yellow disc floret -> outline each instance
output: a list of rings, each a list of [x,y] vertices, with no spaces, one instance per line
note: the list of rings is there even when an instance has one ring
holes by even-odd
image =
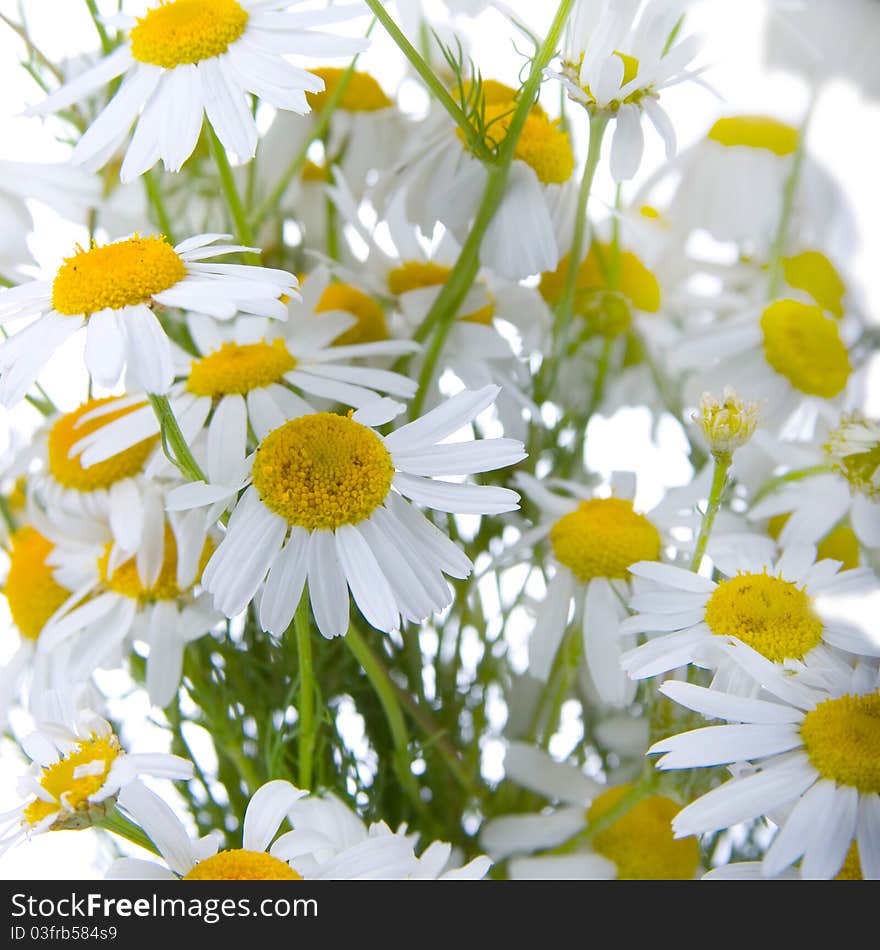
[[[524,162],[532,168],[540,181],[545,184],[560,184],[569,180],[574,169],[574,156],[568,134],[544,113],[531,110],[527,117],[514,151],[514,158]],[[514,101],[508,100],[494,103],[487,103],[484,110],[485,126],[484,142],[489,149],[496,149],[507,136],[516,105]],[[458,136],[463,137],[459,129]]]
[[[880,794],[880,692],[864,695],[845,695],[839,698],[825,700],[805,715],[801,728],[801,734],[806,752],[812,764],[823,777],[841,785],[856,788],[860,793],[870,795]]]
[[[163,561],[158,577],[149,587],[145,586],[138,572],[136,558],[131,558],[115,568],[111,573],[109,569],[110,547],[105,550],[98,563],[99,574],[110,591],[145,604],[159,600],[174,600],[187,592],[181,589],[177,581],[178,551],[174,534],[170,526],[166,524],[164,534]],[[207,540],[203,548],[198,571],[193,582],[199,577],[214,549],[213,542]]]
[[[235,0],[170,0],[151,10],[137,22],[130,35],[132,56],[138,61],[170,69],[183,64],[192,64],[221,55],[244,33],[250,14]]]
[[[58,819],[52,825],[53,830],[85,827],[91,824],[94,817],[102,815],[108,805],[90,802],[89,798],[100,790],[105,783],[113,763],[121,753],[118,739],[112,734],[105,737],[94,735],[80,742],[75,750],[53,765],[43,768],[39,784],[51,800],[37,799],[24,808],[24,820],[31,825],[35,825],[52,815],[58,813]]]
[[[656,527],[643,515],[635,512],[631,501],[613,498],[582,501],[576,510],[565,515],[556,522],[550,532],[550,539],[556,558],[573,572],[580,581],[585,582],[597,577],[626,579],[630,565],[640,560],[658,560],[661,548],[661,537]]]
[[[190,872],[183,876],[183,880],[302,880],[301,876],[286,863],[265,852],[257,852],[240,849],[232,849],[222,851],[197,863]]]
[[[373,112],[389,108],[393,105],[393,101],[388,97],[379,84],[371,75],[355,70],[350,76],[337,107],[348,112]],[[314,111],[322,111],[346,70],[341,68],[323,67],[309,70],[324,80],[325,90],[318,93],[307,92],[307,98]]]
[[[694,836],[675,840],[671,826],[672,820],[681,809],[680,805],[668,798],[654,795],[643,799],[597,834],[593,840],[594,851],[616,864],[618,880],[690,880],[695,877],[699,863],[699,845]],[[587,813],[588,821],[596,821],[613,809],[632,786],[622,785],[610,789],[594,800]]]
[[[170,288],[186,276],[186,268],[182,259],[163,236],[136,237],[101,246],[94,245],[86,251],[79,247],[76,254],[66,259],[58,271],[52,285],[52,306],[57,312],[67,315],[88,315],[107,308],[116,309],[150,302],[152,296]]]
[[[853,842],[848,851],[842,867],[834,879],[837,880],[864,880],[859,851],[856,842]]]
[[[714,635],[736,637],[773,662],[782,662],[788,659],[800,660],[822,640],[823,624],[814,611],[810,597],[793,583],[764,573],[758,574],[744,573],[720,583],[709,599],[705,611],[705,621]]]
[[[108,397],[88,401],[75,410],[60,417],[51,428],[48,438],[48,468],[55,480],[65,488],[86,492],[105,489],[122,480],[134,476],[140,472],[158,441],[158,436],[149,437],[95,465],[84,467],[78,457],[71,458],[70,453],[72,446],[91,433],[141,407],[143,404],[125,405],[114,411],[107,411],[82,423],[82,418],[92,411],[116,402],[120,397]]]
[[[383,503],[389,492],[394,471],[390,455],[379,437],[368,428],[344,416],[324,412],[304,416],[287,422],[270,433],[259,445],[253,467],[253,482],[265,506],[292,524],[311,530],[333,530],[345,524],[355,524],[365,519]]]
[[[817,543],[817,559],[833,559],[841,562],[841,570],[853,569],[859,566],[861,559],[860,543],[852,527],[845,522],[841,522]]]
[[[53,544],[31,526],[19,528],[11,537],[10,565],[3,590],[7,600],[13,622],[22,636],[31,640],[36,640],[49,619],[67,599],[71,592],[57,583],[53,576],[53,569],[47,562],[47,558],[54,548]]]
[[[255,389],[262,388],[281,381],[286,373],[295,368],[296,362],[282,339],[276,339],[271,344],[264,341],[250,344],[223,343],[219,350],[193,362],[186,386],[189,391],[197,395],[215,398],[235,394],[244,395]]]
[[[779,156],[785,156],[794,153],[798,147],[799,133],[796,128],[767,116],[743,115],[718,119],[708,134],[708,138],[726,147],[741,146],[758,149],[765,149]]]
[[[791,287],[805,291],[817,304],[837,317],[843,317],[843,298],[846,292],[846,287],[839,273],[829,259],[819,251],[805,251],[797,255],[783,259],[783,272],[786,281]]]
[[[850,376],[851,368],[848,351],[841,339],[837,322],[824,314],[821,308],[792,300],[781,300],[770,305],[761,316],[764,354],[769,365],[788,380],[794,388],[805,394],[830,399],[842,392]]]
[[[388,288],[393,295],[400,295],[414,290],[444,285],[450,277],[452,271],[451,267],[430,262],[414,261],[406,261],[398,267],[390,270],[387,276]],[[491,299],[486,305],[474,311],[459,316],[460,321],[491,325],[495,314],[494,304]]]
[[[334,345],[339,346],[357,344],[387,340],[390,336],[383,309],[375,300],[363,292],[352,286],[344,283],[331,283],[323,292],[315,308],[316,313],[335,311],[342,311],[356,318],[357,322],[334,340]]]

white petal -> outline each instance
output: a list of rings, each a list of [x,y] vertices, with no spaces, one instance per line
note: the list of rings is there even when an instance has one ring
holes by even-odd
[[[289,782],[281,780],[274,780],[264,784],[254,793],[246,809],[243,825],[243,849],[255,852],[265,852],[293,804],[308,793],[297,788]]]
[[[303,528],[294,526],[291,530],[290,539],[270,567],[260,604],[260,621],[263,629],[279,636],[289,627],[301,598],[306,576],[308,559],[308,534]]]
[[[332,532],[316,530],[311,533],[308,552],[308,580],[310,600],[316,624],[322,635],[329,639],[343,635],[348,631],[349,615],[349,600],[346,580],[336,552],[336,547]]]
[[[394,595],[390,586],[363,535],[352,525],[341,525],[335,532],[336,550],[340,563],[355,602],[366,620],[377,629],[389,632],[399,627],[399,613]]]

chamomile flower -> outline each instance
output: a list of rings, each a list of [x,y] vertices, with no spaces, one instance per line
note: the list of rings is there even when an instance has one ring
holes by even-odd
[[[671,699],[708,717],[727,720],[728,725],[710,726],[662,740],[648,751],[663,756],[656,762],[659,769],[697,768],[738,763],[752,766],[696,800],[672,819],[676,837],[718,830],[786,809],[787,813],[761,863],[762,874],[773,878],[799,859],[801,878],[829,879],[839,873],[854,842],[857,846],[864,879],[880,879],[880,687],[875,666],[858,665],[829,678],[821,687],[808,685],[757,655],[738,651],[740,660],[770,698],[750,699],[682,682],[665,682],[659,689]]]
[[[722,326],[707,327],[679,345],[669,359],[677,369],[695,370],[688,377],[686,399],[695,405],[701,392],[728,385],[762,404],[762,423],[778,433],[798,419],[811,418],[814,426],[817,413],[840,408],[846,402],[851,383],[857,379],[857,368],[850,350],[860,331],[857,319],[837,319],[818,305],[793,298],[773,300],[757,317],[751,308],[726,320]]]
[[[504,194],[482,240],[480,257],[482,264],[504,278],[518,280],[556,267],[560,258],[559,239],[572,197],[570,188],[576,163],[568,135],[537,103],[532,107],[516,146]],[[399,194],[405,194],[407,217],[427,235],[432,234],[438,220],[450,230],[461,245],[466,240],[486,184],[488,168],[472,151],[458,128],[445,113],[435,112],[427,118],[421,131],[394,167],[384,173],[372,198],[383,211]],[[484,83],[484,147],[493,151],[506,139],[516,105],[515,91],[498,83]]]
[[[661,90],[695,77],[700,72],[686,69],[699,51],[700,38],[695,36],[669,43],[680,17],[682,4],[659,0],[629,3],[623,8],[611,0],[599,2],[581,2],[570,21],[561,71],[547,70],[547,75],[561,82],[570,98],[584,106],[590,114],[605,114],[615,122],[610,161],[612,174],[618,182],[633,178],[641,163],[644,147],[642,119],[645,114],[665,142],[667,158],[674,156],[677,138],[671,121],[659,103]]]
[[[356,6],[292,12],[293,0],[153,0],[143,18],[118,14],[108,21],[126,32],[125,40],[109,55],[32,108],[31,114],[47,114],[67,107],[123,76],[119,89],[76,144],[70,160],[93,169],[103,167],[126,140],[136,122],[119,174],[123,181],[135,179],[161,158],[167,170],[178,171],[196,146],[205,116],[222,144],[242,161],[254,157],[259,134],[252,112],[249,94],[277,108],[304,114],[310,110],[304,93],[322,91],[323,79],[286,61],[288,55],[348,56],[365,48],[366,42],[311,30],[361,14]]]
[[[536,618],[529,644],[529,673],[544,682],[548,679],[572,614],[582,629],[584,659],[591,679],[603,703],[623,708],[634,698],[635,686],[624,673],[619,660],[627,642],[618,635],[618,627],[626,615],[625,604],[630,597],[629,568],[635,562],[660,560],[663,544],[660,528],[648,515],[635,511],[632,500],[635,490],[635,477],[621,473],[616,476],[610,497],[595,497],[592,491],[565,481],[558,486],[570,492],[563,495],[552,490],[553,480],[545,484],[524,473],[516,473],[516,484],[539,509],[541,519],[512,547],[513,552],[549,539],[551,554],[548,559],[554,571]]]
[[[509,466],[526,457],[521,443],[507,438],[452,443],[444,440],[469,424],[496,399],[496,386],[474,392],[464,392],[384,437],[373,429],[395,417],[401,406],[388,400],[378,400],[347,416],[325,411],[296,417],[269,431],[254,452],[245,484],[229,487],[192,482],[169,493],[169,508],[193,508],[233,499],[242,486],[245,490],[234,506],[223,538],[201,577],[217,608],[230,617],[239,613],[260,591],[260,621],[264,629],[280,635],[291,622],[306,581],[316,624],[326,638],[345,635],[349,621],[349,589],[362,616],[375,628],[391,632],[403,620],[420,621],[450,603],[450,590],[443,576],[468,577],[472,564],[465,554],[406,499],[449,513],[496,514],[516,509],[519,496],[509,489],[431,479],[432,475],[473,474]]]
[[[825,444],[807,443],[779,443],[774,455],[782,455],[788,470],[815,468],[815,473],[780,484],[774,491],[754,504],[749,511],[749,517],[757,522],[769,518],[778,531],[779,544],[812,543],[832,551],[829,555],[854,566],[860,562],[860,546],[870,549],[880,548],[880,499],[877,488],[877,461],[880,457],[880,427],[875,420],[854,412],[846,415],[827,433]],[[822,471],[831,462],[833,471]]]
[[[799,869],[793,865],[770,877],[764,874],[761,861],[739,861],[717,867],[702,876],[702,880],[716,881],[723,880],[747,880],[751,881],[764,880],[800,880]],[[833,879],[839,881],[864,880],[857,844],[852,844],[842,866]]]
[[[880,646],[848,625],[821,616],[815,605],[816,596],[864,590],[876,583],[871,572],[862,568],[840,571],[840,561],[817,560],[814,546],[793,544],[777,558],[764,558],[757,549],[714,552],[713,560],[722,577],[718,582],[679,567],[648,562],[632,564],[629,572],[654,583],[654,589],[638,592],[630,601],[631,616],[620,625],[621,633],[631,635],[646,633],[651,639],[623,655],[622,664],[630,676],[639,679],[654,676],[690,664],[720,669],[718,681],[723,682],[732,672],[727,661],[727,646],[748,650],[785,669],[806,670],[818,675],[846,664],[836,651],[880,656]]]
[[[179,360],[178,375],[183,378],[169,389],[169,401],[183,433],[203,462],[209,482],[231,485],[242,480],[251,432],[260,440],[287,420],[339,403],[357,409],[379,398],[379,392],[404,399],[415,395],[416,382],[391,371],[354,363],[365,358],[391,358],[418,350],[418,343],[391,340],[335,345],[358,326],[355,315],[337,309],[319,314],[309,311],[320,282],[310,278],[303,283],[304,301],[290,301],[290,320],[280,323],[249,317],[222,326],[210,319],[189,318],[189,329],[199,355]],[[149,439],[156,440],[160,429],[151,405],[146,404],[106,423],[98,415],[86,419],[91,429],[72,447],[84,465],[97,467]]]
[[[37,314],[37,318],[0,345],[0,403],[8,407],[20,401],[54,351],[83,326],[86,330],[85,363],[93,380],[104,387],[116,385],[126,364],[136,383],[150,393],[165,393],[173,381],[171,344],[154,310],[158,307],[173,307],[206,314],[218,319],[229,319],[241,312],[283,319],[287,314],[279,296],[295,293],[296,279],[288,272],[246,265],[214,263],[208,259],[243,250],[240,246],[214,244],[228,235],[201,234],[173,246],[163,236],[133,237],[83,249],[66,259],[50,281],[34,281],[0,292],[0,324]]]
[[[68,600],[72,592],[55,579],[53,565],[48,562],[55,545],[31,525],[24,525],[13,532],[9,539],[8,566],[2,588],[13,626],[19,637],[19,644],[6,666],[0,669],[0,721],[5,725],[10,707],[25,686],[32,699],[55,681],[59,672],[69,668],[66,651],[37,651],[37,642],[50,618]]]
[[[126,753],[108,721],[87,709],[78,709],[70,718],[46,720],[38,723],[37,730],[24,739],[23,749],[33,762],[31,769],[19,782],[19,792],[27,799],[18,808],[0,816],[0,850],[4,850],[26,837],[52,830],[73,830],[89,827],[113,810],[121,790],[131,786],[142,775],[175,780],[190,779],[193,773],[192,764],[174,755],[155,753]]]
[[[554,808],[537,813],[502,815],[488,820],[481,831],[480,842],[494,860],[507,860],[507,877],[516,880],[555,879],[583,880],[694,879],[699,867],[699,847],[696,839],[674,840],[670,821],[683,807],[668,797],[653,794],[639,800],[586,843],[569,844],[564,854],[555,851],[559,846],[572,841],[616,807],[632,788],[628,781],[604,787],[583,774],[580,768],[553,760],[545,751],[522,743],[511,743],[505,757],[505,769],[510,779],[554,803]]]
[[[162,708],[172,699],[179,684],[186,644],[208,633],[222,618],[210,606],[209,598],[193,591],[216,544],[197,517],[174,514],[164,519],[161,506],[153,514],[139,550],[133,555],[118,548],[107,531],[102,544],[81,536],[59,543],[50,556],[58,578],[75,591],[48,622],[37,649],[50,651],[67,642],[75,643],[69,674],[75,677],[89,676],[95,668],[117,665],[126,641],[143,641],[149,648],[146,665],[146,685],[151,703]]]

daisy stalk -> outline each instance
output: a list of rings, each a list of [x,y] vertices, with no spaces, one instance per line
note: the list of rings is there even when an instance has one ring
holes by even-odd
[[[713,456],[713,477],[706,510],[703,515],[696,546],[690,564],[690,570],[697,573],[701,565],[717,514],[720,508],[723,494],[727,481],[727,476],[732,460],[732,453],[726,452],[715,452]]]
[[[167,458],[191,481],[207,481],[206,476],[195,459],[182,433],[167,396],[154,394],[148,394],[149,400],[159,423],[161,432],[162,444]]]
[[[161,854],[147,834],[137,825],[121,814],[118,810],[115,809],[95,824],[103,829],[147,850],[157,855]]]
[[[419,379],[419,389],[411,407],[411,418],[419,415],[441,352],[459,309],[479,272],[481,247],[486,231],[494,216],[503,197],[516,147],[532,107],[537,97],[545,68],[554,54],[566,21],[574,4],[574,0],[562,0],[544,42],[535,54],[528,77],[522,89],[505,138],[499,147],[497,160],[490,167],[486,184],[472,227],[449,277],[414,335],[415,341],[424,342],[432,332],[433,336],[426,351]],[[371,1],[370,5],[374,12],[380,5]]]
[[[238,238],[246,246],[253,247],[255,242],[253,231],[249,222],[236,186],[232,170],[225,147],[210,124],[208,124],[208,133],[213,155],[218,169],[223,194],[235,225]],[[259,265],[260,261],[259,255],[251,251],[243,255],[244,259],[247,263]]]
[[[311,636],[311,612],[308,596],[304,593],[301,598],[295,614],[293,623],[296,640],[299,665],[299,701],[298,705],[299,723],[299,784],[305,788],[310,788],[312,784],[312,771],[315,740],[315,688]]]

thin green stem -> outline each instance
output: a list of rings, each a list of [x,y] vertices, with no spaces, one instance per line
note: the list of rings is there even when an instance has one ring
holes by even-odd
[[[96,0],[85,0],[87,6],[91,15],[92,20],[100,39],[102,50],[105,55],[111,52],[113,48],[113,44],[100,18],[100,11],[98,10]]]
[[[311,789],[312,785],[314,747],[316,738],[314,674],[311,635],[311,610],[308,596],[304,591],[294,617],[294,625],[299,665],[299,701],[298,705],[299,761],[299,784],[301,788]]]
[[[158,856],[161,853],[142,829],[119,812],[115,809],[95,824],[100,827],[150,851]]]
[[[414,336],[421,343],[433,332],[434,336],[425,355],[419,378],[419,387],[411,408],[412,418],[419,415],[435,372],[438,359],[462,302],[477,276],[480,264],[480,249],[487,230],[502,200],[517,144],[539,90],[543,70],[553,55],[574,0],[562,0],[544,43],[538,51],[510,122],[507,134],[499,148],[497,163],[490,167],[486,184],[471,230],[449,277]]]
[[[235,183],[233,172],[224,146],[210,124],[208,128],[212,150],[218,170],[222,189],[226,203],[232,217],[239,241],[244,245],[250,247],[254,247],[254,236]],[[259,255],[253,253],[244,255],[248,263],[259,264]]]
[[[148,169],[143,176],[143,180],[148,201],[155,213],[157,222],[168,243],[175,244],[171,222],[165,206],[160,186],[153,169]]]
[[[707,507],[702,519],[699,535],[690,566],[690,570],[695,572],[699,571],[721,502],[732,458],[732,454],[728,452],[715,452],[713,456],[713,477]]]
[[[350,624],[348,631],[344,639],[346,644],[362,668],[374,690],[381,704],[391,733],[395,751],[395,771],[414,804],[420,810],[424,807],[416,782],[410,767],[409,736],[405,720],[398,698],[398,692],[388,671],[380,659],[370,647],[354,624]]]
[[[474,127],[461,107],[452,97],[446,88],[437,77],[430,66],[402,32],[388,13],[380,0],[365,0],[375,17],[383,26],[412,66],[428,87],[433,96],[461,129],[470,148],[481,158],[487,158],[490,154],[478,131]]]
[[[783,274],[783,263],[791,220],[794,210],[806,149],[805,143],[815,104],[813,98],[799,130],[797,146],[790,171],[785,183],[782,208],[776,234],[771,249],[769,270],[768,299],[773,300],[778,294]]]
[[[163,395],[147,394],[159,422],[163,446],[166,456],[190,481],[201,481],[208,482],[207,478],[193,456],[180,428],[167,397]]]
[[[277,211],[278,204],[291,182],[300,171],[307,159],[309,149],[314,142],[323,138],[329,126],[330,121],[341,101],[354,73],[360,54],[356,54],[341,75],[335,87],[329,96],[312,130],[290,163],[264,200],[257,208],[251,218],[254,231],[258,231],[268,217]],[[374,16],[364,36],[369,37],[376,23]]]

